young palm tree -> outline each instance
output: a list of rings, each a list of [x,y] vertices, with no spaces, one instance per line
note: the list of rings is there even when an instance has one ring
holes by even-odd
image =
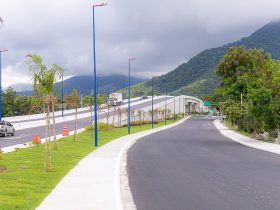
[[[135,114],[135,110],[131,109],[130,111],[131,125],[134,126],[134,122],[135,120],[134,116]]]
[[[53,84],[54,89],[53,90],[51,99],[52,107],[52,114],[53,128],[54,144],[54,149],[57,150],[56,131],[56,127],[55,116],[54,111],[55,113],[55,104],[57,99],[56,98],[54,95],[55,89],[54,91],[55,87]],[[59,65],[55,64],[53,64],[50,70],[52,73],[53,71],[55,81],[54,82],[54,83],[62,77],[63,69]]]
[[[109,131],[109,122],[110,112],[110,108],[109,99],[107,102],[107,111],[106,115],[107,125],[107,131]]]
[[[89,108],[91,115],[91,128],[93,132],[93,130],[93,103],[94,101],[93,92],[92,90],[88,98],[88,102]],[[91,133],[93,136],[93,133],[92,131]]]
[[[141,127],[142,124],[142,111],[141,110],[137,110],[137,114],[139,115],[139,123]]]
[[[44,171],[51,171],[52,169],[51,151],[50,136],[50,107],[52,103],[53,99],[54,89],[55,88],[54,84],[58,79],[60,74],[59,73],[61,69],[58,65],[54,65],[49,69],[41,62],[43,61],[42,57],[36,54],[28,54],[26,57],[26,63],[32,75],[33,86],[35,98],[43,103],[45,108],[46,116],[46,135],[45,152]],[[55,125],[52,126],[55,127]]]
[[[116,107],[115,105],[113,108],[113,116],[112,123],[114,127],[115,120],[116,108]]]
[[[158,109],[154,109],[154,121],[157,122],[158,120]]]
[[[169,121],[171,118],[171,111],[172,110],[168,109],[166,110],[167,114],[168,117],[167,118]]]
[[[143,111],[143,120],[142,120],[145,124],[146,111]]]
[[[74,136],[74,141],[77,141],[77,116],[78,102],[79,98],[78,91],[77,89],[73,89],[72,94],[73,105],[75,110],[75,121]]]
[[[153,113],[151,108],[148,112],[150,116],[150,120],[149,120],[151,123],[152,119],[152,113]]]
[[[122,125],[121,118],[122,120],[122,110],[119,106],[117,109],[118,115],[118,124],[120,128]]]

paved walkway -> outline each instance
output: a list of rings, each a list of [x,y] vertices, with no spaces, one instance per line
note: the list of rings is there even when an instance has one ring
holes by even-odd
[[[51,193],[46,198],[37,209],[40,210],[60,210],[64,209],[69,210],[119,210],[123,209],[120,191],[120,166],[123,154],[128,147],[138,139],[150,134],[175,126],[183,122],[186,119],[184,119],[173,124],[131,135],[120,138],[105,145],[96,150],[79,162],[79,164],[67,174]]]

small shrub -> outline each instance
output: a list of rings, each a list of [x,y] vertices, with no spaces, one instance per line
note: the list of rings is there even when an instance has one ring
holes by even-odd
[[[0,147],[0,160],[2,160],[4,156],[4,152]]]
[[[107,125],[107,123],[100,122],[99,124],[98,122],[98,130],[101,131],[107,131],[107,127],[108,129],[108,131],[111,131],[114,127],[114,125],[112,124],[108,124],[108,127]],[[92,131],[94,128],[94,126],[88,125],[89,126],[85,126],[85,130],[88,131]]]

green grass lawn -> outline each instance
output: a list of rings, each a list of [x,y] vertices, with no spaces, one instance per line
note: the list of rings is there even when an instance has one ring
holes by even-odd
[[[72,136],[62,139],[58,141],[58,150],[52,150],[52,154],[53,172],[43,172],[44,154],[44,145],[36,146],[24,149],[21,149],[11,153],[4,154],[4,159],[0,161],[0,166],[6,166],[8,171],[0,173],[0,209],[7,210],[15,209],[18,210],[26,210],[35,209],[67,173],[84,157],[96,149],[93,144],[93,137],[90,131],[78,134],[78,141],[74,142]],[[104,131],[99,133],[99,147],[113,140],[122,136],[127,135],[127,128],[116,128],[108,132]],[[143,125],[139,126],[131,127],[131,132],[134,133],[146,130],[151,128],[151,125]],[[155,125],[156,128],[164,125],[164,121]],[[173,122],[173,120],[166,122],[169,124]]]

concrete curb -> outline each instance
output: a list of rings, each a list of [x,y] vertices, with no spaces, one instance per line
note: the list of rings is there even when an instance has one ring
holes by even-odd
[[[73,210],[79,209],[88,210],[96,209],[101,210],[120,210],[125,209],[128,200],[123,200],[122,193],[122,186],[121,178],[124,178],[121,170],[123,157],[129,147],[139,139],[150,134],[173,127],[185,121],[187,119],[185,118],[172,124],[130,135],[125,136],[110,142],[99,148],[81,160],[61,181],[55,188],[43,201],[37,209],[42,210],[58,210],[62,209]],[[127,193],[131,193],[128,187]],[[129,201],[134,204],[133,200]]]
[[[122,207],[121,209],[128,210],[135,210],[137,209],[133,199],[133,197],[130,189],[128,177],[128,173],[126,169],[127,161],[127,153],[130,148],[135,144],[137,140],[139,140],[144,137],[161,131],[164,130],[174,127],[184,122],[185,121],[190,118],[190,116],[185,118],[184,118],[172,124],[160,127],[153,130],[148,133],[145,133],[144,135],[137,137],[133,139],[123,147],[122,151],[119,153],[118,164],[117,169],[118,167],[119,172],[117,182],[118,182],[120,195],[116,196],[121,199]]]
[[[31,141],[23,144],[19,144],[6,147],[1,148],[1,150],[5,153],[9,153],[15,151],[17,149],[22,149],[32,147],[37,145],[32,144],[32,141]],[[59,135],[56,135],[56,140],[63,139],[61,138],[66,138],[67,136],[66,137],[61,134],[57,134]],[[82,128],[77,130],[77,133],[80,133],[85,131],[85,128]],[[42,138],[41,141],[42,145],[43,144],[46,142],[46,138]],[[74,135],[74,131],[70,131],[69,133],[69,137],[70,136]],[[54,140],[54,136],[51,136],[51,141],[53,141]]]
[[[245,146],[261,150],[269,152],[276,154],[280,154],[280,145],[277,144],[260,141],[254,139],[243,135],[228,128],[224,125],[218,120],[215,120],[213,123],[219,132],[226,137],[236,142]]]

